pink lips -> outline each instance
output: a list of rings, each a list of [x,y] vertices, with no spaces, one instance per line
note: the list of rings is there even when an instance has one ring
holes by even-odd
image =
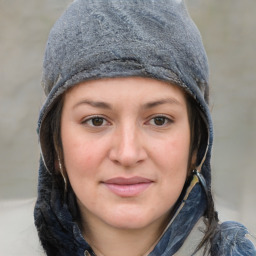
[[[103,182],[103,183],[110,191],[119,196],[124,197],[131,197],[139,195],[141,193],[147,189],[153,182],[154,181],[141,177],[139,177],[135,176],[137,177],[128,178],[118,177],[107,180]]]

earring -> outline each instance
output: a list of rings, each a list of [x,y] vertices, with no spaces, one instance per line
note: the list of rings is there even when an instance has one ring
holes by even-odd
[[[67,181],[66,177],[64,173],[63,167],[59,156],[58,155],[58,160],[60,172],[63,178],[64,182],[65,191],[67,191]]]
[[[208,190],[207,185],[205,179],[201,173],[196,169],[195,168],[192,172],[193,174],[197,176],[200,183],[204,190],[207,197],[208,199]]]

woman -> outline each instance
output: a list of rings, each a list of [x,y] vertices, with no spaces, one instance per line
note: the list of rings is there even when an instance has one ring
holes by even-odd
[[[211,193],[210,161],[213,136],[211,118],[208,106],[208,68],[207,59],[198,30],[190,18],[182,1],[174,0],[145,1],[99,0],[78,0],[73,2],[53,27],[48,40],[44,62],[43,85],[47,98],[40,113],[38,129],[41,149],[38,196],[35,211],[35,221],[41,242],[47,255],[95,255],[99,256],[132,255],[256,255],[255,247],[247,238],[248,231],[239,223],[230,222],[219,224]]]

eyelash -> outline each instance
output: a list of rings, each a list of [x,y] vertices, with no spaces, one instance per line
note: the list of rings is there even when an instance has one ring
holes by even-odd
[[[170,118],[164,115],[158,115],[156,116],[155,116],[151,118],[150,119],[148,122],[149,124],[152,120],[154,123],[155,124],[151,124],[158,127],[163,127],[169,124],[173,123],[173,120]],[[156,121],[156,119],[164,119],[164,123],[163,124],[159,124],[159,125],[155,123]]]
[[[82,125],[83,124],[93,127],[100,127],[108,125],[110,123],[106,120],[107,119],[101,116],[99,116],[95,115],[97,116],[92,116],[82,121]],[[100,125],[96,125],[92,123],[94,119],[95,120],[98,119],[102,120],[103,124],[102,124]],[[106,124],[103,123],[108,123]]]
[[[82,121],[82,124],[89,125],[87,126],[94,127],[100,127],[105,126],[110,124],[104,117],[95,115],[97,116],[92,116]],[[169,124],[173,123],[173,120],[168,117],[167,117],[164,115],[158,115],[153,117],[152,117],[145,123],[158,127],[163,127]],[[98,119],[102,122],[98,125],[93,124],[93,121],[98,121],[95,119]],[[160,121],[164,121],[164,123],[162,124],[156,124],[157,119],[163,119]],[[155,123],[151,124],[153,123],[149,123],[153,121]]]

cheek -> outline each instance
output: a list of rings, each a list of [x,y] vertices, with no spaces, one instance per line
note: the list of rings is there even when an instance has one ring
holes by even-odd
[[[78,175],[82,175],[86,173],[89,174],[95,171],[95,168],[97,164],[100,160],[99,159],[101,155],[97,147],[92,147],[91,144],[83,143],[82,145],[81,142],[76,144],[72,143],[72,145],[69,144],[63,145],[64,150],[64,154],[65,166],[68,173],[69,175],[72,171],[72,173],[76,173]]]
[[[163,163],[161,164],[166,167],[169,166],[169,168],[174,169],[187,169],[187,167],[189,156],[190,138],[191,137],[186,134],[180,134],[178,133],[165,139],[154,145],[155,159],[159,159],[159,164]]]
[[[167,139],[161,143],[155,145],[155,162],[158,166],[160,176],[159,177],[161,185],[162,194],[162,198],[163,198],[170,203],[167,203],[171,206],[175,203],[179,196],[182,190],[187,177],[187,173],[189,153],[189,136],[183,133],[182,135],[176,134],[174,136]]]
[[[189,138],[184,138],[184,136],[177,136],[173,139],[169,139],[165,144],[162,151],[158,156],[161,161],[162,167],[161,165],[162,175],[163,193],[167,196],[167,200],[171,200],[171,206],[175,203],[179,196],[184,186],[187,177],[189,153]]]
[[[98,196],[97,194],[93,194],[94,190],[93,186],[97,180],[97,174],[99,170],[99,166],[101,161],[100,158],[100,153],[97,147],[91,145],[91,143],[85,143],[80,140],[77,142],[73,141],[72,143],[63,143],[64,155],[65,166],[70,183],[78,199],[87,204],[87,203],[94,204],[94,198]],[[92,194],[94,195],[91,197],[87,195]]]
[[[89,138],[85,137],[85,135],[78,132],[72,132],[72,129],[63,129],[62,134],[62,139],[65,165],[67,172],[69,176],[77,176],[90,175],[94,173],[98,164],[100,163],[103,153],[102,143],[97,140],[92,140]]]

